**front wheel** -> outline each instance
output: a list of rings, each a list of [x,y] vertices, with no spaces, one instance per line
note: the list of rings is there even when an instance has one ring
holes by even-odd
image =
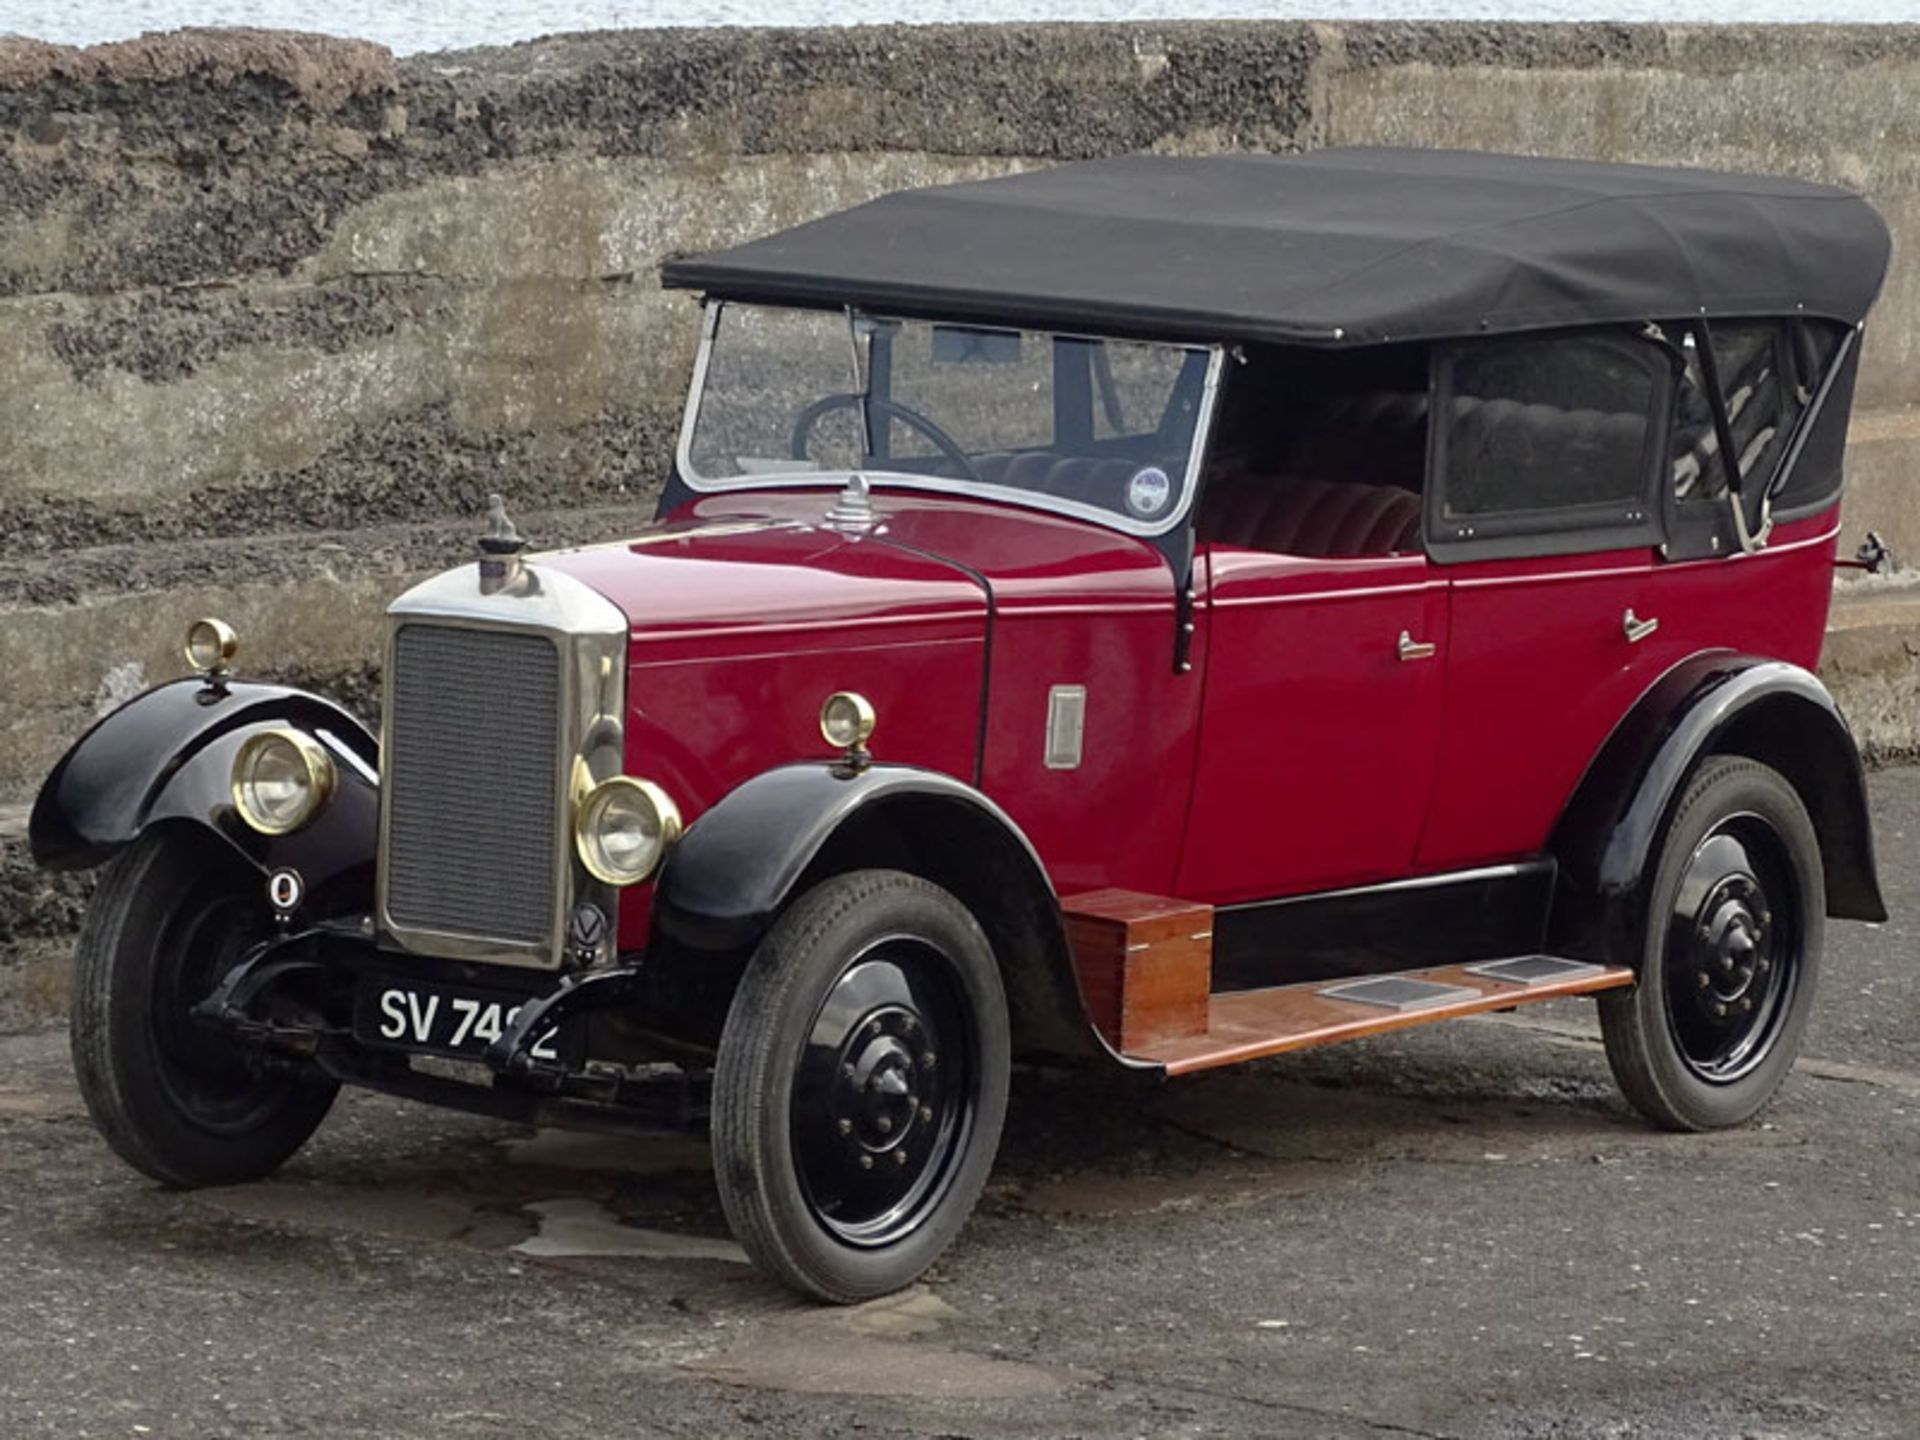
[[[994,1159],[1007,1105],[1010,1059],[1006,1003],[995,957],[977,922],[951,893],[900,871],[866,870],[835,877],[810,890],[784,914],[755,952],[730,1007],[715,1069],[712,1134],[718,1189],[731,1227],[757,1264],[792,1287],[830,1302],[851,1303],[897,1290],[918,1279],[955,1237],[980,1195]]]
[[[189,1012],[267,930],[263,887],[254,874],[191,832],[161,830],[144,836],[108,864],[87,911],[76,951],[69,1027],[78,1085],[96,1125],[115,1152],[135,1168],[164,1183],[183,1187],[240,1183],[269,1174],[301,1147],[327,1113],[338,1087],[322,1076],[264,1074],[253,1069],[236,1045],[194,1021]]]
[[[1707,759],[1688,783],[1666,827],[1651,889],[1637,984],[1600,996],[1600,1017],[1609,1061],[1625,1096],[1648,1118],[1665,1129],[1700,1130],[1738,1125],[1752,1117],[1776,1092],[1794,1062],[1811,1008],[1822,943],[1825,894],[1818,838],[1797,792],[1774,769],[1743,757]]]

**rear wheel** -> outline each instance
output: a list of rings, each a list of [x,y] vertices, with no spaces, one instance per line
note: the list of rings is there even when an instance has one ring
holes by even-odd
[[[1609,1061],[1626,1097],[1654,1123],[1671,1129],[1698,1130],[1741,1124],[1772,1098],[1794,1062],[1811,1008],[1822,941],[1825,895],[1817,836],[1799,796],[1777,771],[1740,757],[1713,757],[1689,781],[1667,827],[1651,891],[1637,985],[1601,996],[1600,1013]]]
[[[81,1092],[94,1121],[112,1148],[131,1165],[159,1181],[180,1186],[231,1184],[266,1176],[298,1150],[326,1115],[338,1088],[323,1077],[261,1074],[238,1046],[192,1019],[190,1011],[267,930],[262,885],[252,872],[191,832],[161,830],[142,837],[108,864],[89,906],[76,950],[70,1025],[72,1053]]]
[[[713,1141],[719,1195],[735,1233],[761,1268],[799,1290],[833,1302],[853,1302],[897,1290],[919,1277],[956,1236],[984,1187],[997,1148],[1008,1094],[1009,1042],[1005,1000],[995,958],[978,924],[952,894],[899,871],[868,870],[829,879],[794,903],[757,949],[730,1007],[714,1074]]]

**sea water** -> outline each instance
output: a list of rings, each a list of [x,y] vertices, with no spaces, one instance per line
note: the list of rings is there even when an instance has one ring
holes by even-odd
[[[1597,0],[1305,0],[1291,4],[1269,0],[541,0],[513,5],[502,0],[331,0],[323,7],[304,0],[22,0],[0,0],[0,34],[16,33],[68,44],[86,44],[185,26],[245,26],[314,31],[376,40],[401,54],[512,42],[562,32],[667,26],[832,26],[881,23],[932,23],[1053,20],[1104,21],[1195,19],[1457,19],[1529,21],[1605,20],[1662,22],[1887,23],[1920,20],[1920,0]]]

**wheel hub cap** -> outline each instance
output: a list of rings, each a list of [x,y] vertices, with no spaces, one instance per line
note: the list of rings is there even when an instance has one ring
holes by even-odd
[[[1665,958],[1668,1018],[1683,1061],[1693,1073],[1713,1083],[1731,1083],[1752,1071],[1768,1054],[1791,1000],[1797,972],[1796,924],[1792,922],[1795,887],[1782,842],[1769,825],[1754,815],[1727,818],[1704,838],[1692,854],[1674,896]],[[1775,908],[1784,904],[1786,921],[1779,920]]]
[[[971,1128],[974,1100],[970,1021],[956,989],[950,960],[924,942],[902,939],[882,943],[851,963],[832,987],[816,1015],[795,1075],[790,1121],[796,1164],[809,1205],[819,1223],[846,1243],[876,1246],[894,1242],[917,1227],[945,1193]]]
[[[919,1115],[923,1085],[916,1052],[907,1037],[919,1027],[916,1015],[901,1009],[892,1009],[871,1016],[850,1039],[830,1110],[836,1133],[864,1152],[875,1154],[906,1145]],[[840,1119],[851,1122],[846,1128],[838,1125]]]
[[[1726,877],[1712,892],[1699,928],[1700,973],[1706,983],[1700,987],[1722,1003],[1736,1005],[1753,987],[1765,958],[1763,944],[1766,926],[1765,901],[1752,877],[1742,875]]]

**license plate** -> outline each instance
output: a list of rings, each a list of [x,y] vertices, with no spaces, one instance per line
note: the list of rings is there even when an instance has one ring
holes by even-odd
[[[514,993],[373,975],[360,981],[356,994],[354,1032],[356,1039],[367,1044],[460,1058],[481,1059],[489,1046],[507,1030],[528,998]],[[582,1056],[581,1031],[577,1025],[551,1027],[534,1037],[530,1052],[536,1060],[577,1066]]]

